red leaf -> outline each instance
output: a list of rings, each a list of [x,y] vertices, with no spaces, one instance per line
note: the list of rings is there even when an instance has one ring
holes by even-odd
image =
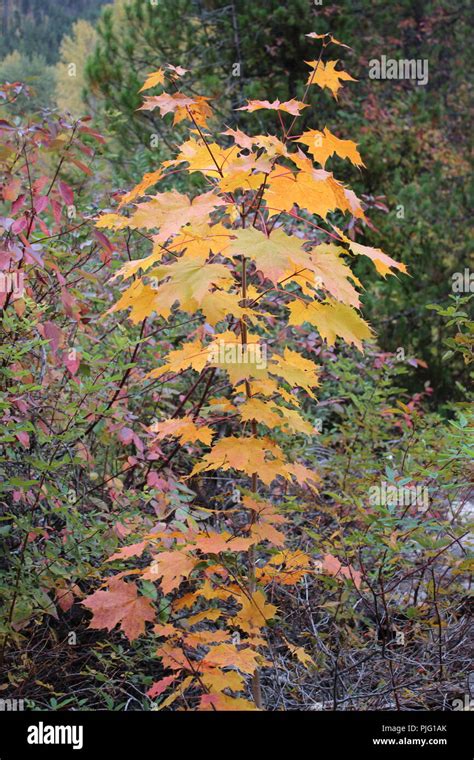
[[[61,329],[54,323],[50,321],[47,321],[42,324],[44,325],[39,325],[38,329],[44,337],[45,339],[49,340],[50,346],[53,353],[56,353],[59,347],[61,341],[63,337],[63,333]]]
[[[62,208],[58,201],[54,200],[51,200],[51,205],[55,222],[59,224],[61,220]]]
[[[20,208],[21,208],[24,203],[26,195],[22,194],[18,196],[18,198],[12,203],[11,212],[12,214],[16,214]]]
[[[48,177],[43,175],[33,182],[33,191],[35,195],[38,195],[50,181]]]
[[[91,136],[96,139],[99,143],[105,144],[106,141],[104,137],[99,133],[86,126],[82,125],[79,129],[80,132],[83,133],[87,134]]]
[[[68,205],[73,205],[74,201],[74,195],[72,190],[69,185],[62,181],[59,181],[58,185],[60,194],[64,201]]]
[[[12,233],[17,234],[24,230],[27,226],[28,222],[27,218],[23,216],[12,224],[11,229]]]
[[[65,352],[64,359],[64,363],[66,367],[73,376],[76,374],[78,369],[80,365],[80,359],[81,359],[80,355],[75,352],[68,351],[70,352]]]
[[[20,431],[15,433],[15,435],[24,447],[28,449],[30,446],[30,441],[28,433],[25,431]]]
[[[35,200],[34,205],[35,212],[39,214],[47,207],[49,199],[47,196],[40,196]]]
[[[161,694],[165,691],[167,687],[173,683],[176,679],[178,675],[173,675],[165,677],[159,681],[154,683],[146,693],[151,699],[152,699]]]
[[[79,160],[69,156],[69,160],[88,176],[92,176],[93,173],[90,168],[80,161]]]

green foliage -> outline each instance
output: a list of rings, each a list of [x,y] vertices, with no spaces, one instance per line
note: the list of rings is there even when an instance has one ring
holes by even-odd
[[[31,58],[22,54],[16,50],[5,57],[0,63],[0,81],[12,83],[21,82],[29,88],[28,108],[35,111],[54,107],[55,72],[53,67],[47,65],[44,57],[35,54]],[[24,97],[20,96],[19,101],[10,105],[8,110],[14,114],[20,114],[25,107],[26,103]]]
[[[449,318],[445,321],[448,328],[456,327],[456,333],[444,341],[450,350],[444,353],[442,357],[444,361],[451,359],[456,352],[460,353],[463,359],[465,364],[470,364],[473,359],[472,350],[474,343],[474,322],[468,311],[470,302],[474,299],[473,295],[463,296],[451,296],[451,303],[444,306],[433,304],[426,307],[435,310],[441,317]]]

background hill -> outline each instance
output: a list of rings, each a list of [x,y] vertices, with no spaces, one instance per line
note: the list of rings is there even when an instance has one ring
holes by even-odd
[[[2,33],[0,39],[0,58],[16,50],[22,54],[31,55],[32,51],[37,55],[42,55],[48,64],[53,64],[58,60],[60,43],[64,35],[69,32],[75,20],[82,18],[92,21],[98,18],[106,0],[0,0]]]

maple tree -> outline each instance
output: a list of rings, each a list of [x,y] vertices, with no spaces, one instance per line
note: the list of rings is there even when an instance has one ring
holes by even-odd
[[[294,345],[293,330],[316,329],[329,346],[339,339],[360,349],[373,332],[360,313],[359,282],[349,264],[354,257],[367,256],[383,277],[407,270],[381,250],[354,242],[344,232],[347,218],[366,219],[361,201],[325,167],[333,155],[364,166],[355,142],[334,136],[326,126],[297,134],[297,120],[315,86],[323,97],[336,97],[343,83],[355,81],[335,60],[322,60],[327,48],[343,45],[331,35],[308,35],[320,48],[319,57],[309,63],[310,71],[302,100],[249,101],[240,111],[274,110],[279,135],[251,135],[230,127],[213,138],[209,124],[214,115],[210,99],[185,92],[186,70],[168,64],[151,73],[141,89],[167,88],[158,95],[146,95],[143,107],[189,125],[189,138],[180,146],[176,158],[166,161],[123,196],[117,211],[104,213],[97,220],[97,228],[142,230],[153,246],[148,257],[126,262],[113,278],[132,279],[110,311],[126,310],[135,325],[153,317],[168,322],[178,311],[200,317],[194,331],[149,374],[150,378],[170,383],[177,376],[194,373],[193,385],[173,415],[155,420],[147,430],[156,448],[169,439],[179,440],[175,451],[188,446],[196,460],[192,470],[181,474],[184,484],[206,472],[230,472],[236,483],[236,503],[222,515],[201,503],[181,521],[171,520],[108,558],[113,563],[140,557],[140,565],[104,579],[104,586],[82,602],[93,612],[91,627],[112,630],[117,624],[131,641],[144,632],[149,621],[158,640],[157,654],[169,673],[148,691],[150,698],[171,691],[159,706],[165,708],[184,695],[201,710],[263,709],[260,672],[269,662],[265,631],[279,611],[271,601],[274,586],[296,584],[307,574],[327,573],[360,587],[361,573],[328,554],[318,566],[308,553],[287,549],[284,530],[287,520],[271,490],[294,488],[302,495],[316,492],[320,477],[312,468],[288,455],[280,443],[284,436],[316,434],[301,407],[301,393],[314,399],[321,367]],[[151,188],[186,173],[199,175],[206,190],[191,197],[172,188],[151,194]],[[165,622],[129,576],[157,584],[168,606]],[[310,668],[313,660],[305,651],[282,638],[291,654]],[[201,399],[186,413],[185,402],[200,385]],[[275,312],[287,322],[275,332]],[[288,234],[288,221],[298,222],[297,233]],[[208,527],[208,516],[215,517],[215,528]],[[249,680],[253,700],[246,698]]]

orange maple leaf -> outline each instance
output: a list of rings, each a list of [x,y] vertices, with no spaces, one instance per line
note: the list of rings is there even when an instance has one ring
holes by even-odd
[[[210,710],[214,709],[218,711],[254,711],[257,709],[255,703],[241,697],[233,697],[226,695],[221,692],[213,693],[203,694],[200,700],[199,707],[200,710]]]
[[[166,595],[179,586],[184,578],[188,577],[191,572],[197,563],[197,559],[182,551],[176,550],[172,551],[164,551],[156,556],[150,566],[146,569],[142,575],[143,579],[155,581],[161,577],[161,588]]]
[[[155,618],[156,612],[150,600],[146,597],[138,595],[136,583],[119,580],[112,580],[109,585],[109,590],[99,590],[88,596],[82,603],[94,613],[89,627],[94,629],[107,628],[110,632],[120,621],[120,627],[130,641],[134,640],[145,631],[145,621],[151,621]]]
[[[142,106],[137,110],[147,110],[151,111],[158,108],[162,117],[168,113],[173,112],[180,108],[191,105],[195,102],[193,98],[186,96],[181,93],[171,94],[163,93],[158,96],[152,96],[146,97]]]
[[[360,588],[362,580],[362,576],[361,572],[354,569],[351,565],[345,566],[334,556],[330,554],[323,555],[323,570],[329,574],[337,577],[340,576],[345,577],[353,581],[356,588]]]
[[[258,665],[259,660],[261,656],[256,652],[249,648],[237,649],[230,644],[223,643],[213,647],[203,660],[201,664],[222,667],[231,667],[236,668],[244,673],[250,674],[254,673]]]
[[[308,105],[300,101],[292,99],[283,103],[278,100],[271,102],[267,100],[250,100],[247,105],[236,109],[251,112],[262,109],[273,110],[280,110],[295,116],[299,115],[302,109],[308,107]]]
[[[226,531],[220,533],[210,530],[206,533],[201,533],[194,536],[192,540],[194,545],[199,549],[205,553],[217,554],[222,552],[231,551],[247,551],[253,542],[251,539],[247,538],[236,537]]]

